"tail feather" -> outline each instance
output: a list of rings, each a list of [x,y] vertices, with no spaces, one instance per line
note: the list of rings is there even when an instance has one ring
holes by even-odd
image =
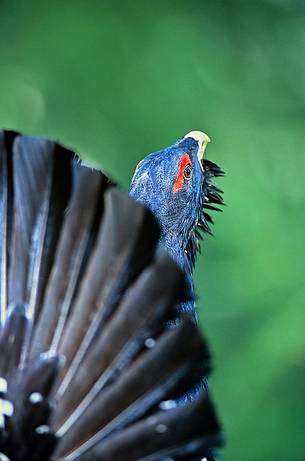
[[[13,179],[14,197],[14,222],[10,258],[9,302],[27,303],[30,316],[35,317],[36,298],[38,289],[42,250],[46,233],[46,226],[49,207],[52,181],[53,159],[52,153],[54,148],[54,143],[46,140],[23,137],[16,137],[13,146],[13,167],[14,175]]]
[[[8,457],[10,461],[61,460],[131,460],[153,461],[167,458],[188,460],[199,458],[221,444],[219,425],[209,396],[205,393],[188,403],[179,404],[176,399],[193,387],[199,377],[208,373],[210,365],[207,345],[196,325],[186,319],[168,330],[169,322],[175,320],[177,304],[185,299],[185,281],[182,272],[164,252],[158,248],[159,228],[150,212],[113,186],[103,174],[82,166],[72,153],[50,141],[0,132],[0,195],[1,233],[0,238],[1,274],[0,387],[0,454]]]
[[[148,341],[153,343],[153,337],[159,333],[160,326],[165,324],[169,314],[174,315],[172,306],[177,298],[177,294],[183,281],[182,274],[161,250],[155,261],[145,269],[123,297],[115,315],[108,321],[102,335],[98,337],[87,353],[86,359],[76,371],[69,385],[62,394],[59,388],[59,410],[57,414],[58,420],[70,414],[75,408],[77,403],[85,399],[88,406],[88,393],[94,385],[94,392],[90,392],[90,400],[93,401],[100,391],[116,379],[138,355]],[[173,287],[171,291],[164,289],[169,284]]]
[[[77,368],[98,336],[100,331],[105,325],[111,316],[125,290],[139,272],[151,260],[159,234],[157,227],[148,211],[139,206],[134,206],[133,202],[129,197],[114,188],[105,195],[106,205],[105,215],[102,222],[97,244],[89,263],[81,285],[79,294],[68,325],[64,333],[62,342],[59,347],[59,352],[65,356],[66,362],[61,376],[62,382],[59,390],[59,394],[63,393],[68,386]],[[145,232],[146,228],[150,228],[149,232]]]
[[[57,249],[54,264],[46,290],[43,308],[38,321],[31,353],[32,357],[49,348],[56,350],[62,336],[75,295],[90,237],[90,231],[93,223],[95,206],[103,177],[102,175],[94,173],[76,163],[73,167],[73,189],[69,205],[69,211],[65,216]]]
[[[1,272],[0,295],[0,325],[3,325],[7,315],[8,295],[8,253],[12,215],[12,186],[11,182],[12,170],[12,159],[9,153],[14,137],[12,133],[6,133],[0,129],[0,149],[1,153],[0,160],[0,236],[0,268]]]
[[[61,448],[60,455],[69,452],[73,446],[82,446],[81,450],[86,449],[98,440],[106,439],[112,431],[116,431],[145,415],[158,401],[164,400],[173,389],[178,386],[180,380],[187,371],[188,364],[184,364],[186,357],[193,357],[196,353],[201,342],[201,338],[195,326],[191,322],[178,329],[168,331],[161,336],[154,347],[143,354],[132,364],[118,380],[105,389],[103,393],[94,392],[94,398],[89,400],[90,393],[87,397],[61,427],[57,428],[58,422],[53,423],[59,435],[65,435]],[[96,413],[101,415],[98,421],[96,418]]]
[[[197,402],[193,402],[187,406],[177,407],[167,411],[160,411],[155,414],[144,419],[107,439],[104,443],[98,443],[89,450],[78,457],[78,461],[88,461],[94,459],[102,461],[130,461],[134,460],[145,461],[153,461],[169,459],[182,460],[190,459],[197,455],[197,459],[203,459],[209,452],[209,446],[222,443],[219,434],[219,424],[212,405],[207,395],[202,395]],[[73,456],[65,458],[72,461]]]
[[[12,307],[0,336],[0,348],[1,352],[0,357],[0,376],[6,378],[11,377],[17,368],[20,367],[22,361],[28,333],[30,322],[27,315],[26,308],[22,305],[17,305]],[[3,353],[4,349],[6,353]]]

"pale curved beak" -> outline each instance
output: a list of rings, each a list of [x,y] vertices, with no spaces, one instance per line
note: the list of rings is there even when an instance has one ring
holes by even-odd
[[[202,162],[204,154],[207,144],[211,141],[208,135],[203,132],[199,131],[192,131],[190,132],[183,137],[186,138],[191,138],[195,139],[198,143],[198,159],[201,166],[202,166]]]

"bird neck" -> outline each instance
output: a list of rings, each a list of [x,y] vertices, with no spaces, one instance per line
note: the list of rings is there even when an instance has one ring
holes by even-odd
[[[174,230],[170,229],[165,229],[161,224],[161,230],[160,243],[168,252],[176,262],[191,279],[194,265],[192,261],[194,260],[195,255],[191,253],[188,243],[190,238],[186,238],[184,234]]]
[[[188,297],[188,301],[181,303],[178,308],[180,313],[185,313],[191,316],[191,317],[196,323],[198,319],[195,304],[195,298],[193,282],[192,271],[192,266],[188,256],[185,245],[178,233],[172,232],[164,232],[162,229],[160,240],[160,245],[165,248],[179,266],[181,267],[185,274],[186,280],[186,285]]]
[[[170,231],[162,229],[160,239],[160,243],[168,252],[173,258],[176,262],[184,271],[187,275],[189,273],[191,276],[191,268],[189,264],[186,251],[185,244],[181,235],[178,233],[171,230]]]

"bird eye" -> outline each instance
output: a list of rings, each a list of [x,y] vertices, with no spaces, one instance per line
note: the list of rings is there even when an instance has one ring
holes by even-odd
[[[192,178],[192,168],[190,164],[186,165],[186,166],[184,170],[184,178],[188,180]]]

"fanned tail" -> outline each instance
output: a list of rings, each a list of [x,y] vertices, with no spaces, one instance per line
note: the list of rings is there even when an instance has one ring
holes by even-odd
[[[191,402],[179,406],[177,399],[193,387],[199,378],[211,370],[208,347],[196,325],[185,318],[176,328],[167,329],[168,322],[174,320],[177,306],[186,296],[184,277],[181,271],[163,251],[158,249],[159,229],[150,212],[121,192],[101,173],[82,166],[73,153],[48,140],[24,137],[14,133],[0,132],[0,211],[1,223],[0,246],[1,277],[0,284],[1,316],[0,345],[0,457],[13,461],[60,460],[64,461],[109,460],[139,461],[211,459],[211,453],[221,445],[221,431],[209,394],[203,393]]]

